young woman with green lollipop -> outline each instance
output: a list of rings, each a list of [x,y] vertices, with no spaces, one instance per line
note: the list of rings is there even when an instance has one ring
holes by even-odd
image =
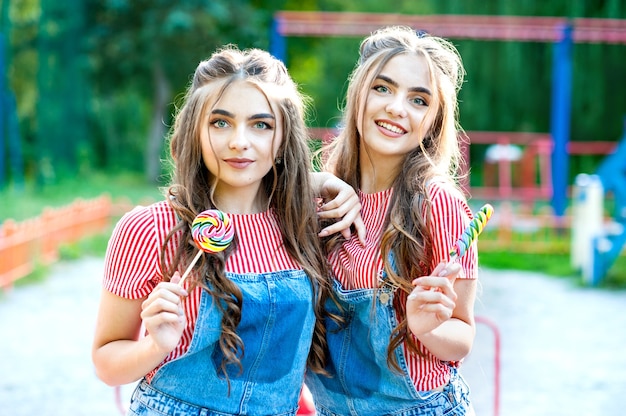
[[[475,245],[471,245],[463,256],[452,263],[450,250],[472,218],[472,213],[456,181],[460,157],[457,94],[463,82],[464,70],[457,50],[446,40],[418,32],[408,27],[382,28],[362,41],[359,60],[349,80],[342,130],[328,151],[327,170],[358,189],[367,236],[364,246],[355,238],[327,242],[339,305],[327,301],[328,313],[344,315],[344,324],[327,319],[327,335],[329,348],[328,377],[311,372],[307,374],[306,383],[312,393],[318,416],[342,415],[375,416],[464,415],[471,412],[468,387],[458,371],[458,365],[471,351],[475,332],[473,309],[476,294],[477,256]]]

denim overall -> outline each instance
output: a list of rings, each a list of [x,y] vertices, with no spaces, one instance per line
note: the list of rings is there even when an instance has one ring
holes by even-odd
[[[346,290],[335,280],[335,292],[343,311],[343,315],[332,300],[327,303],[327,308],[331,313],[342,314],[347,321],[341,328],[331,320],[326,321],[330,357],[326,368],[332,377],[307,372],[305,382],[312,393],[318,416],[345,416],[349,415],[368,416],[392,415],[397,416],[450,415],[466,415],[469,411],[469,388],[455,368],[451,368],[451,379],[442,391],[417,391],[409,375],[401,345],[396,349],[395,355],[402,370],[402,375],[387,365],[387,348],[391,333],[398,322],[393,304],[394,289],[385,284],[379,289]],[[383,271],[383,280],[387,277]]]
[[[156,373],[150,383],[145,380],[139,383],[133,394],[128,415],[205,415],[209,416],[240,415],[296,415],[315,319],[312,303],[312,286],[303,270],[288,270],[278,272],[258,274],[227,274],[241,289],[243,296],[242,316],[237,331],[244,344],[241,374],[238,366],[229,365],[230,395],[227,381],[218,371],[223,356],[218,344],[221,327],[221,315],[212,304],[213,300],[206,290],[202,290],[197,320],[191,344],[185,355],[164,365]]]

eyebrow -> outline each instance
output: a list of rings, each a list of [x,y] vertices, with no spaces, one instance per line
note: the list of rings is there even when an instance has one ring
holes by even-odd
[[[261,113],[257,114],[254,114],[247,118],[249,120],[266,119],[270,119],[274,120],[275,116],[269,113]],[[215,109],[213,110],[212,110],[211,114],[216,114],[225,116],[231,118],[235,118],[235,114],[232,113],[228,111],[220,109]]]
[[[398,87],[398,83],[385,75],[380,74],[375,78],[386,82],[393,86],[397,88]],[[411,87],[408,91],[414,92],[428,94],[426,95],[432,96],[430,89],[423,87]]]

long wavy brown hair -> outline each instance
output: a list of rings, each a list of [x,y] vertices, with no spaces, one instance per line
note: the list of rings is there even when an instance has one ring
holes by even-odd
[[[394,299],[395,308],[405,312],[407,294],[413,289],[411,282],[416,277],[428,274],[432,258],[432,240],[424,214],[430,204],[427,191],[427,183],[436,177],[449,181],[452,186],[456,186],[458,167],[461,160],[459,137],[462,131],[458,123],[458,111],[457,96],[465,74],[459,54],[452,44],[441,38],[419,33],[409,27],[395,26],[381,29],[364,39],[360,46],[360,58],[350,77],[346,98],[342,131],[326,150],[326,169],[356,188],[360,188],[360,149],[361,135],[359,129],[363,122],[358,118],[363,114],[369,89],[386,64],[394,57],[401,54],[416,54],[424,57],[428,64],[431,83],[439,99],[437,108],[430,107],[428,111],[436,111],[434,122],[417,148],[407,154],[394,179],[391,204],[386,220],[386,227],[381,240],[381,251],[389,284],[399,288]],[[387,354],[388,364],[399,370],[394,350],[405,341],[412,352],[421,353],[415,339],[410,334],[404,317],[391,336]],[[392,251],[396,257],[396,270],[389,265],[389,255]]]
[[[283,137],[277,154],[283,161],[275,164],[262,181],[261,190],[268,198],[268,208],[275,212],[285,246],[290,255],[300,264],[308,276],[314,293],[313,305],[316,318],[312,345],[308,358],[308,365],[313,371],[323,372],[326,350],[326,342],[323,305],[331,290],[329,269],[317,235],[319,231],[314,195],[309,176],[312,169],[305,117],[309,100],[300,91],[288,73],[283,63],[264,51],[256,49],[241,50],[229,45],[219,50],[198,65],[177,114],[170,135],[172,172],[171,184],[167,190],[170,202],[180,222],[169,233],[161,253],[161,260],[164,264],[165,247],[176,234],[181,236],[172,264],[163,265],[170,278],[175,271],[187,266],[198,250],[192,239],[191,225],[196,215],[207,209],[215,208],[215,190],[219,178],[212,174],[203,163],[200,138],[202,129],[207,128],[202,122],[227,88],[238,88],[232,83],[242,81],[255,85],[266,97],[272,107],[281,113]],[[200,286],[214,298],[213,304],[222,311],[221,333],[219,345],[224,357],[220,370],[227,379],[226,366],[231,363],[241,367],[240,359],[245,347],[236,330],[241,319],[242,297],[241,290],[225,274],[225,262],[237,245],[236,239],[225,251],[215,254],[204,253],[194,270],[190,283],[192,287]]]

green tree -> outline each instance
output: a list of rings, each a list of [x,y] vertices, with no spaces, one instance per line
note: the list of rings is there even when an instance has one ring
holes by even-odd
[[[423,15],[436,14],[458,14],[626,18],[626,0],[568,0],[513,2],[494,0],[398,0],[392,4],[375,0],[182,0],[175,2],[162,0],[79,0],[68,2],[53,0],[0,0],[6,15],[2,23],[2,32],[7,41],[8,87],[15,93],[27,176],[52,177],[62,164],[72,165],[78,171],[88,162],[93,168],[131,169],[144,172],[153,181],[159,177],[164,140],[176,103],[198,61],[206,57],[219,45],[232,42],[245,47],[269,48],[270,21],[277,10],[350,11]],[[510,42],[452,39],[462,53],[468,75],[461,96],[461,122],[467,130],[549,131],[553,45],[533,42]],[[574,48],[574,67],[571,140],[613,140],[622,135],[622,118],[626,110],[626,95],[619,90],[626,67],[623,45],[576,44]],[[358,45],[362,36],[349,37],[288,37],[287,66],[304,91],[314,99],[315,111],[308,123],[314,126],[331,127],[338,125],[348,76],[358,58]]]
[[[290,72],[302,87],[305,92],[313,98],[315,111],[309,121],[311,126],[326,128],[334,128],[341,122],[341,115],[347,84],[347,79],[358,59],[358,48],[363,36],[359,35],[351,37],[288,37],[288,53],[287,62]],[[427,14],[432,12],[432,8],[426,3],[409,0],[402,0],[394,2],[393,12],[389,10],[389,3],[378,0],[288,0],[285,4],[285,9],[301,11],[357,12],[380,13],[415,14]]]
[[[32,0],[19,2],[2,0],[2,22],[1,29],[5,44],[5,73],[0,75],[5,78],[6,88],[16,97],[17,111],[21,142],[19,146],[26,162],[25,170],[34,171],[34,161],[37,151],[36,127],[37,123],[37,71],[38,65],[37,42],[40,11],[39,0]],[[23,176],[24,172],[20,172],[19,176]]]
[[[185,87],[191,73],[199,61],[207,56],[218,46],[228,43],[235,43],[245,46],[260,46],[267,37],[265,16],[254,9],[249,1],[213,1],[185,0],[174,2],[167,0],[120,0],[112,1],[88,0],[88,20],[90,24],[90,53],[97,95],[110,102],[112,94],[136,90],[140,96],[149,98],[150,115],[145,155],[145,172],[149,180],[156,181],[160,174],[160,161],[163,149],[163,141],[170,121],[168,111],[174,95]]]
[[[461,39],[451,39],[461,52],[467,72],[466,82],[461,92],[461,122],[466,130],[549,132],[550,126],[553,50],[552,43]],[[626,69],[626,62],[623,58],[625,45],[589,44],[576,43],[574,47],[573,67],[571,139],[588,141],[599,140],[614,140],[622,136],[622,118],[626,111],[626,95],[615,90]],[[312,10],[408,14],[414,15],[449,14],[541,16],[626,19],[626,0],[585,1],[575,0],[508,2],[497,0],[433,0],[426,2],[398,1],[390,11],[389,4],[375,0],[287,0],[285,7],[291,10]],[[308,93],[314,98],[316,111],[312,124],[322,127],[331,127],[337,125],[345,93],[346,79],[358,58],[358,44],[362,36],[353,38],[303,37],[288,37],[288,63],[290,71]]]

